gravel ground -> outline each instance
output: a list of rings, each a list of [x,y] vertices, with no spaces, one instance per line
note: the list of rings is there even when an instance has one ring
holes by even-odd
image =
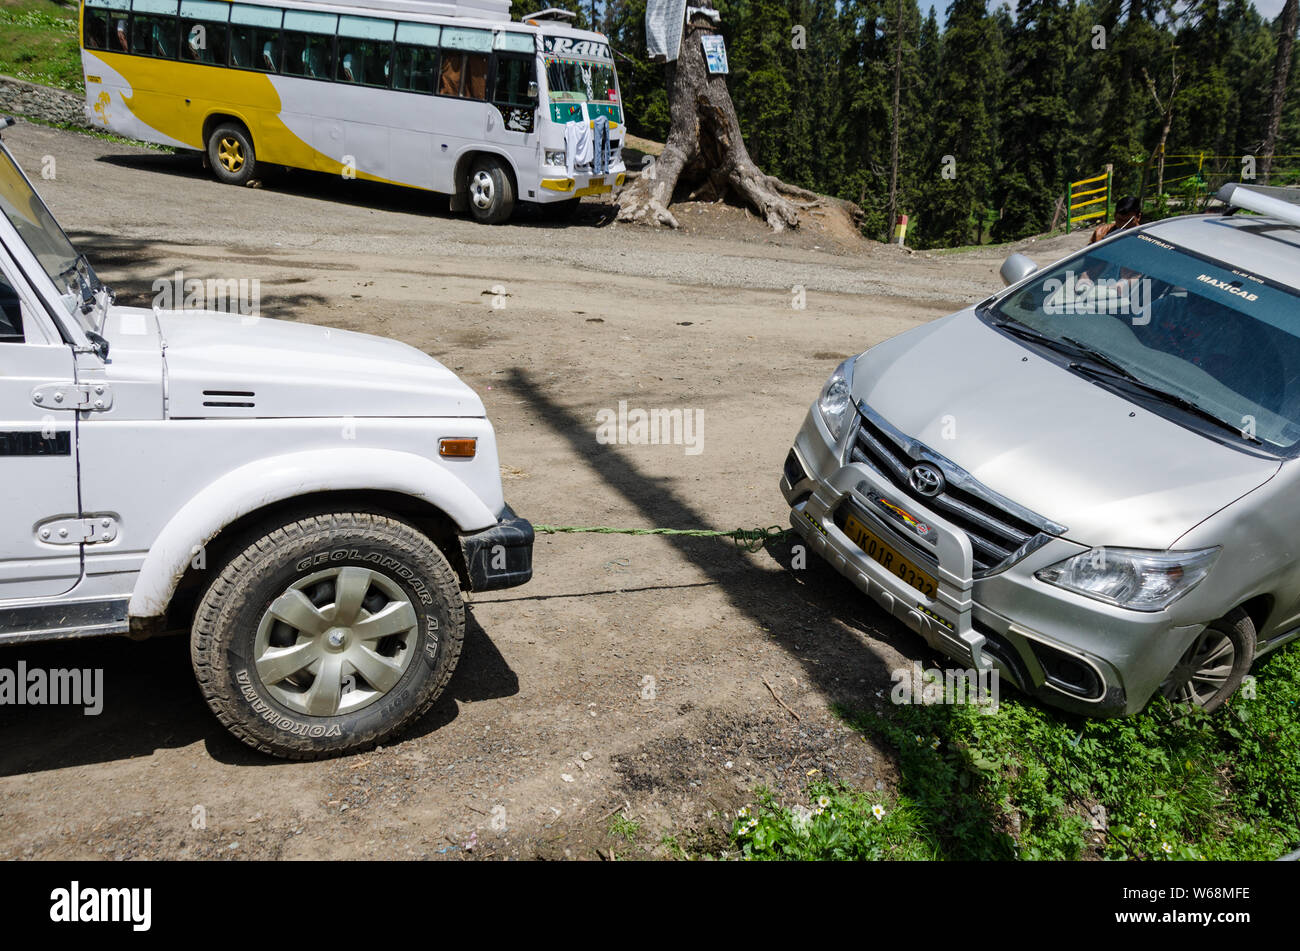
[[[828,708],[881,705],[891,670],[928,657],[924,645],[818,563],[793,571],[787,544],[748,554],[725,542],[685,538],[570,535],[538,538],[535,579],[525,587],[473,597],[462,662],[441,701],[397,744],[362,756],[319,763],[269,762],[230,739],[209,714],[193,682],[183,637],[138,643],[118,640],[0,649],[0,664],[103,667],[106,697],[100,717],[51,708],[0,708],[0,858],[273,857],[582,858],[673,855],[662,837],[715,853],[733,812],[765,785],[789,804],[812,775],[888,792],[897,778],[889,755],[842,727]],[[448,214],[443,199],[309,174],[268,175],[260,188],[230,188],[211,181],[196,160],[22,123],[4,136],[72,236],[124,301],[148,304],[156,278],[258,278],[264,315],[395,336],[440,358],[482,395],[498,433],[506,495],[518,512],[539,523],[731,528],[785,523],[777,479],[792,437],[827,374],[842,357],[987,295],[1006,249],[929,256],[845,238],[813,227],[775,236],[741,209],[679,205],[682,233],[610,224],[610,206],[592,202],[564,227],[526,216],[490,229]],[[704,452],[686,456],[681,446],[608,446],[595,443],[595,412],[619,404],[704,411]],[[1039,259],[1057,257],[1083,237],[1039,242]],[[641,824],[630,840],[608,834],[618,812]],[[56,178],[40,180],[44,156],[57,158]],[[793,309],[796,284],[805,288],[807,309]]]

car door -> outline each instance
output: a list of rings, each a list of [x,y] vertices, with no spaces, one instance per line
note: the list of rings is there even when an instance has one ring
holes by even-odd
[[[72,396],[75,373],[73,348],[59,338],[9,256],[0,250],[0,485],[4,500],[0,529],[0,605],[9,600],[48,597],[70,591],[81,577],[81,547],[74,527],[79,508],[76,427],[78,414],[60,409]]]

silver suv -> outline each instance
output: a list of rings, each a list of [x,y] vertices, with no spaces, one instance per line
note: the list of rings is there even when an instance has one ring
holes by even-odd
[[[1156,694],[1213,710],[1238,688],[1255,658],[1300,634],[1300,211],[1275,190],[1226,186],[1226,213],[1170,219],[1125,231],[1040,271],[1019,254],[1002,266],[1008,289],[962,311],[884,342],[838,366],[811,409],[785,462],[781,483],[795,529],[834,567],[939,651],[973,668],[991,667],[1029,694],[1075,712],[1101,715],[1137,712]],[[1269,216],[1236,215],[1243,207]]]

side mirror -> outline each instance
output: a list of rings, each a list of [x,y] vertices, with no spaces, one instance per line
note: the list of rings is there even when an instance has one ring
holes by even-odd
[[[526,94],[528,99],[536,100],[539,96],[539,87],[537,81],[531,81],[528,85]]]
[[[1036,263],[1026,255],[1019,253],[1013,253],[1002,264],[999,273],[1005,286],[1010,286],[1020,282],[1038,270]]]

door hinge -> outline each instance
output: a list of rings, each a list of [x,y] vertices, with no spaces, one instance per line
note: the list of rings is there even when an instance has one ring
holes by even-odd
[[[102,412],[112,408],[113,396],[111,386],[105,383],[48,383],[35,387],[32,392],[32,401],[36,405],[49,410],[82,410],[92,412]]]
[[[95,544],[111,542],[118,536],[118,524],[114,517],[106,515],[90,515],[82,517],[68,517],[49,520],[38,524],[36,528],[37,539],[43,543],[56,545]]]

